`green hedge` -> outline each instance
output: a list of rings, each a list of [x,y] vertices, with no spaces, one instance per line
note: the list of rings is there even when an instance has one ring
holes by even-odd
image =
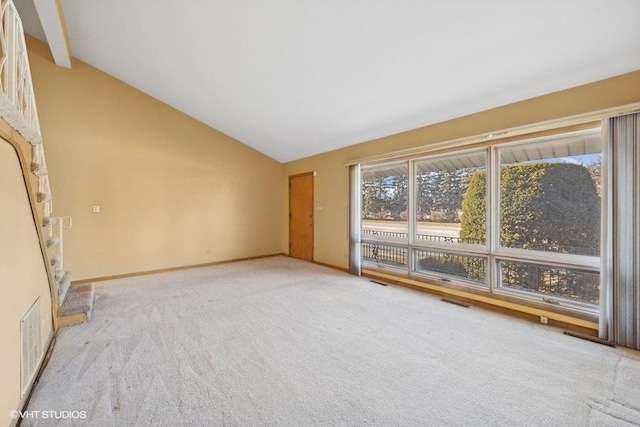
[[[506,247],[598,256],[600,243],[600,199],[595,185],[587,168],[578,164],[564,163],[527,163],[509,165],[502,168],[500,184],[501,195],[500,208],[500,244]],[[567,280],[553,279],[541,269],[539,274],[533,274],[530,268],[519,270],[515,267],[509,269],[509,276],[502,279],[510,282],[502,284],[545,293],[559,293],[567,296],[576,295],[582,299],[592,300],[597,298],[598,284],[596,279]],[[483,241],[486,235],[486,172],[480,171],[473,175],[463,199],[463,217],[461,223],[460,240]]]

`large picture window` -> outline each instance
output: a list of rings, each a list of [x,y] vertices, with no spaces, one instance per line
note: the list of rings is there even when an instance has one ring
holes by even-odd
[[[361,251],[363,268],[387,269],[423,280],[434,281],[443,285],[465,286],[518,299],[525,299],[595,313],[599,305],[601,212],[602,143],[599,127],[497,143],[442,154],[417,156],[392,163],[361,165]]]

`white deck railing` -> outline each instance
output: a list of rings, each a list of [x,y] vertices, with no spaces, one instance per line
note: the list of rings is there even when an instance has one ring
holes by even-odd
[[[26,45],[22,23],[12,0],[0,0],[0,116],[22,135],[24,139],[31,143],[33,152],[31,170],[39,177],[38,200],[44,203],[44,213],[45,217],[50,215],[52,208],[50,188],[35,99]]]

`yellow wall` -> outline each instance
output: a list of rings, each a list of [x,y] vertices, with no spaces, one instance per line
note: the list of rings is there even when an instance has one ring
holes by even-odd
[[[2,347],[0,354],[0,424],[6,425],[10,422],[9,411],[18,409],[21,400],[20,379],[21,366],[20,349],[20,320],[37,299],[40,298],[42,326],[42,347],[46,352],[46,343],[52,331],[51,300],[47,274],[38,236],[20,163],[14,147],[0,138],[0,193],[2,200],[0,204],[0,294],[0,340]]]
[[[323,210],[315,210],[315,241],[314,256],[316,261],[344,268],[348,267],[348,219],[349,191],[347,162],[354,160],[461,138],[563,118],[623,105],[640,102],[640,70],[632,73],[486,111],[383,138],[285,164],[285,174],[282,184],[284,195],[282,209],[282,252],[288,253],[288,175],[316,170],[315,189],[315,204]]]
[[[281,252],[281,215],[283,166],[272,159],[203,124],[76,59],[71,70],[55,66],[45,45],[28,36],[30,62],[52,189],[54,216],[72,216],[74,227],[65,233],[65,266],[77,280],[272,254]],[[92,205],[100,205],[101,213],[92,213]]]
[[[315,189],[315,222],[314,260],[343,268],[348,266],[348,173],[345,163],[352,160],[575,115],[640,101],[640,71],[448,121],[288,163],[283,165],[198,122],[75,59],[72,70],[55,67],[45,46],[28,37],[35,89],[46,148],[54,199],[54,215],[72,215],[75,227],[66,234],[66,261],[76,280],[282,252],[288,253],[288,175],[316,170]],[[100,205],[103,213],[91,214],[91,205]]]

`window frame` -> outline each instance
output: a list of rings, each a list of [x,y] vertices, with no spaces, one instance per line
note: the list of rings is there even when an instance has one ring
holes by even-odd
[[[538,264],[552,268],[575,269],[598,273],[602,280],[606,257],[604,238],[600,238],[600,256],[580,255],[505,247],[500,245],[500,177],[501,173],[500,152],[511,147],[536,143],[575,133],[600,133],[601,176],[606,176],[608,155],[601,123],[590,122],[568,128],[559,128],[532,134],[457,147],[451,149],[415,154],[406,157],[361,164],[363,169],[396,164],[407,164],[407,239],[401,239],[382,236],[374,239],[361,234],[361,243],[399,245],[406,247],[407,268],[382,268],[387,272],[395,271],[408,277],[426,281],[442,286],[473,291],[542,304],[550,310],[560,307],[561,311],[582,312],[591,315],[598,315],[602,302],[594,304],[564,297],[505,287],[501,282],[501,261]],[[417,238],[416,188],[417,184],[416,165],[422,161],[476,153],[484,152],[485,158],[487,201],[485,206],[487,231],[484,245],[421,240]],[[486,276],[484,285],[462,278],[429,271],[418,271],[416,251],[427,251],[484,258],[486,263]],[[601,207],[605,207],[608,195],[606,186],[601,186]],[[375,270],[380,268],[363,260],[363,267]],[[605,230],[604,217],[601,209],[600,234]]]

